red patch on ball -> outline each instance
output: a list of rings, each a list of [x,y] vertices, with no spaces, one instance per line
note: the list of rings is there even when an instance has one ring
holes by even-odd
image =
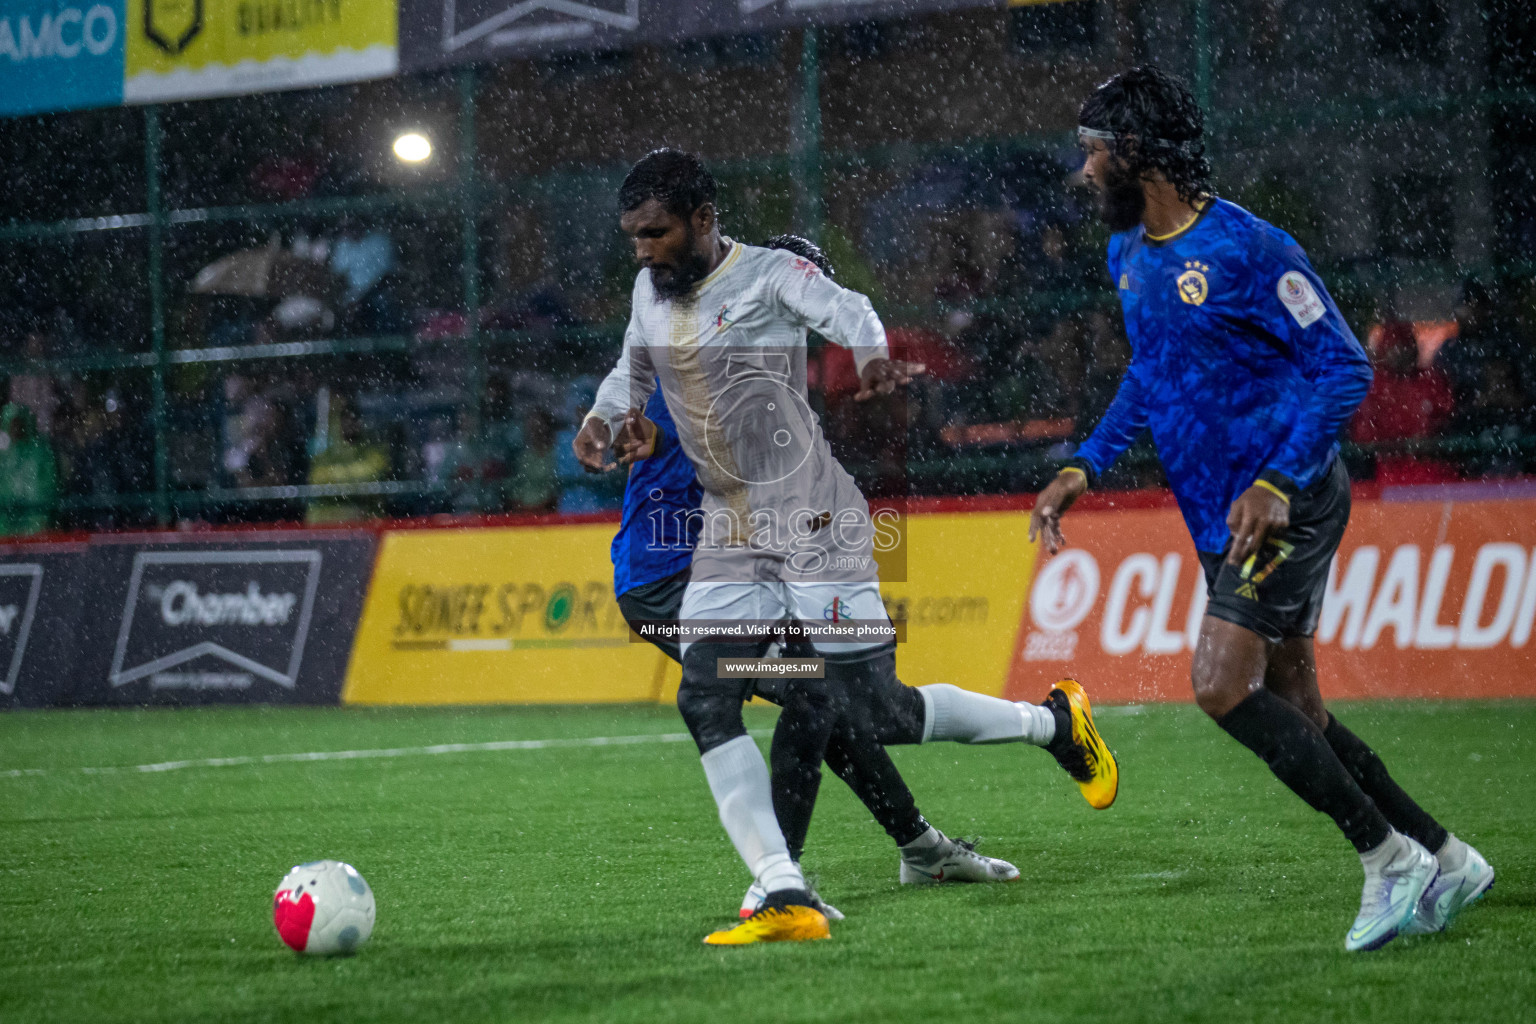
[[[295,898],[290,890],[277,891],[274,897],[273,920],[282,941],[296,951],[303,952],[308,940],[316,909],[312,895],[303,892]]]

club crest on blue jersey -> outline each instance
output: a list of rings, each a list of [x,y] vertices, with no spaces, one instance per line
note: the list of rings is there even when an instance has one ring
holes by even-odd
[[[1184,303],[1198,306],[1204,302],[1208,295],[1208,284],[1205,272],[1209,270],[1209,266],[1197,260],[1192,260],[1185,263],[1186,270],[1176,279],[1180,297]]]

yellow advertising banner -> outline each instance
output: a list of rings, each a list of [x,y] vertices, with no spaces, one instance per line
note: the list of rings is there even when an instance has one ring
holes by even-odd
[[[656,701],[663,694],[666,659],[654,646],[632,642],[613,595],[608,550],[615,526],[600,524],[492,529],[400,531],[384,535],[349,667],[342,701],[354,704],[416,704],[567,703]]]
[[[882,596],[891,620],[906,623],[905,642],[898,647],[897,668],[901,680],[912,687],[943,682],[990,695],[1001,695],[1006,680],[1037,550],[1027,539],[1028,515],[1015,512],[910,514],[903,518],[907,529],[905,582],[881,583]]]
[[[648,644],[633,643],[612,594],[608,548],[614,524],[439,531],[413,530],[385,534],[356,640],[342,700],[354,704],[460,704],[672,701],[680,678],[677,666]],[[1007,676],[1036,549],[1026,541],[1027,517],[1014,513],[909,515],[906,581],[881,587],[889,615],[907,624],[906,641],[898,650],[898,671],[909,685],[948,682],[985,693],[1000,693]]]
[[[152,102],[305,87],[388,76],[397,72],[397,0],[127,0],[127,32],[123,96],[126,102]]]
[[[910,686],[944,682],[1015,700],[1039,700],[1059,676],[1084,678],[1097,699],[1113,703],[1189,699],[1189,661],[1205,608],[1205,586],[1176,508],[1074,512],[1073,547],[1040,564],[1021,510],[907,514],[904,579],[881,584],[887,613],[906,627],[897,658],[898,675]],[[439,703],[669,701],[675,697],[679,670],[651,646],[631,643],[611,592],[608,553],[613,524],[456,531],[412,531],[385,535],[343,696],[348,703]],[[1333,697],[1515,697],[1536,694],[1536,503],[1528,500],[1388,502],[1357,500],[1348,534],[1329,576],[1317,638],[1327,657],[1325,691]]]

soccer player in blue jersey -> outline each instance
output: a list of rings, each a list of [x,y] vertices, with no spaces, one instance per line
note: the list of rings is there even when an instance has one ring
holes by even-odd
[[[1264,760],[1278,778],[1309,805],[1331,817],[1360,854],[1366,876],[1360,912],[1345,939],[1348,950],[1376,949],[1400,934],[1438,931],[1493,884],[1494,871],[1477,851],[1445,830],[1394,782],[1378,756],[1325,708],[1317,683],[1313,638],[1330,564],[1347,523],[1351,494],[1336,439],[1372,382],[1368,359],[1302,250],[1288,234],[1213,194],[1203,150],[1203,115],[1185,84],[1153,67],[1136,67],[1105,82],[1083,104],[1079,118],[1084,178],[1100,197],[1100,211],[1112,231],[1107,265],[1121,300],[1133,357],[1116,397],[1092,435],[1037,499],[1029,528],[1052,555],[1064,545],[1059,518],[1144,431],[1149,429],[1209,581],[1209,603],[1192,664],[1195,701],[1220,727]]]
[[[620,528],[611,545],[615,593],[626,622],[675,621],[690,574],[690,567],[701,523],[699,517],[690,515],[701,503],[703,493],[693,466],[680,448],[676,428],[659,388],[644,406],[645,431],[651,439],[648,449],[634,454],[627,477]],[[665,635],[647,638],[675,661],[680,661],[679,641]]]

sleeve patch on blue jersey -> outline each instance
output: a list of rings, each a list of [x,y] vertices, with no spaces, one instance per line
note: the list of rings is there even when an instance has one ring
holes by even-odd
[[[1322,318],[1326,312],[1326,308],[1308,279],[1302,274],[1296,271],[1290,271],[1281,276],[1277,285],[1277,295],[1298,324],[1304,328]]]

